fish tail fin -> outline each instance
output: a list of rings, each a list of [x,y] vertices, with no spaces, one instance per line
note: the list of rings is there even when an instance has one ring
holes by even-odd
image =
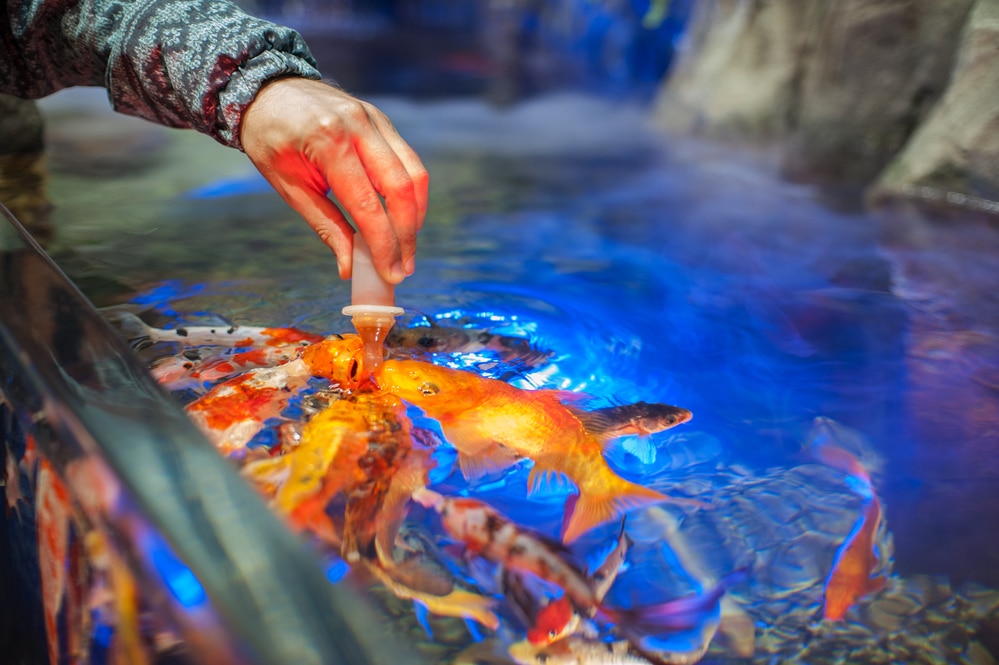
[[[132,348],[136,351],[140,351],[152,345],[155,341],[152,337],[152,329],[137,314],[121,309],[112,309],[108,308],[101,312],[105,319],[116,327]]]
[[[720,617],[720,601],[729,588],[748,578],[748,569],[739,569],[728,574],[713,587],[700,593],[691,594],[666,602],[620,610],[604,606],[598,609],[600,613],[625,627],[641,627],[667,631],[683,631],[695,628],[713,615]]]
[[[569,544],[588,531],[600,525],[618,518],[630,510],[669,500],[671,498],[656,491],[619,478],[619,482],[615,483],[607,489],[598,493],[585,491],[581,488],[577,500],[567,503],[567,510],[571,510],[571,515],[564,522],[562,539],[565,544]]]

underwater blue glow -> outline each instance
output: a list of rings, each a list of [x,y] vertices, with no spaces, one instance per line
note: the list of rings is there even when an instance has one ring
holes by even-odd
[[[327,579],[334,584],[340,582],[350,570],[350,566],[342,559],[337,558],[332,560],[327,564],[325,574]]]
[[[465,618],[464,623],[470,635],[475,642],[483,642],[484,636],[477,622],[471,619]]]
[[[96,623],[93,633],[93,641],[101,647],[105,648],[109,647],[110,643],[115,631],[113,627],[105,623]]]
[[[853,475],[849,475],[844,479],[848,487],[862,498],[866,500],[872,499],[874,495],[873,489],[869,480],[868,479]]]
[[[424,604],[419,601],[413,601],[415,616],[419,624],[423,629],[428,638],[432,640],[433,638],[433,632],[429,622],[429,611],[425,604]]]
[[[224,178],[200,187],[192,189],[183,194],[184,199],[214,199],[255,194],[274,191],[268,182],[257,172],[236,178]]]
[[[204,284],[192,284],[176,280],[168,280],[133,297],[132,302],[136,304],[145,305],[154,308],[168,316],[178,317],[182,315],[174,309],[171,304],[174,301],[195,296],[204,291]],[[190,316],[191,312],[185,312],[183,316]]]
[[[150,535],[147,541],[147,554],[166,586],[180,605],[188,609],[193,609],[204,605],[207,600],[207,596],[203,587],[194,574],[184,563],[179,560],[164,540],[157,535]]]

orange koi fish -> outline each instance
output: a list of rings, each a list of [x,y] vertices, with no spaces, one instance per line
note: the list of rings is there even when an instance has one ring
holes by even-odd
[[[338,400],[309,420],[302,429],[298,445],[286,454],[248,463],[241,472],[259,485],[276,486],[271,505],[279,512],[290,517],[293,525],[299,528],[308,527],[316,518],[320,519],[328,501],[358,474],[357,462],[367,448],[366,434],[367,424],[362,410],[349,400]]]
[[[412,425],[405,413],[406,407],[399,398],[389,393],[356,393],[353,397],[363,409],[367,435],[367,449],[358,462],[356,479],[343,490],[346,498],[343,555],[348,561],[355,561],[359,558],[377,558],[391,562],[392,549],[399,528],[405,516],[406,506],[413,492],[427,484],[427,475],[432,465],[429,451],[413,449]]]
[[[505,468],[523,456],[535,461],[527,482],[533,491],[550,474],[562,475],[574,482],[580,494],[562,535],[564,543],[570,543],[594,527],[620,517],[625,511],[661,501],[676,501],[702,505],[695,501],[674,499],[621,478],[609,466],[603,457],[603,443],[588,430],[574,412],[561,403],[559,391],[525,391],[498,380],[482,377],[477,374],[416,361],[387,360],[375,378],[380,387],[421,408],[429,416],[439,421],[446,439],[459,451],[459,462],[467,478]]]
[[[66,568],[71,511],[69,492],[47,460],[41,458],[36,487],[36,508],[39,566],[45,625],[48,641],[49,665],[58,665],[61,651],[57,617],[63,603],[67,582]]]
[[[359,386],[362,375],[361,368],[363,357],[363,342],[357,334],[335,334],[327,337],[320,342],[304,348],[302,352],[302,359],[309,367],[310,371],[314,376],[326,378],[343,390],[354,390]]]
[[[186,407],[188,414],[225,456],[241,449],[264,427],[265,420],[279,416],[291,398],[305,387],[312,376],[327,378],[344,390],[357,386],[362,343],[356,335],[333,335],[301,349],[301,357],[274,367],[260,368],[241,374],[213,387],[210,391]]]
[[[278,367],[256,369],[223,382],[186,407],[187,414],[225,456],[242,449],[263,428],[266,420],[279,416],[291,397],[305,387],[311,375],[307,364],[299,358]]]
[[[853,453],[840,446],[832,435],[828,419],[817,419],[818,434],[812,442],[811,451],[814,456],[826,465],[846,473],[853,489],[863,500],[859,517],[853,528],[837,551],[824,589],[823,618],[833,621],[842,620],[848,610],[862,598],[883,589],[887,582],[887,573],[872,577],[882,558],[875,542],[883,521],[883,513],[881,503],[874,491],[869,471]]]

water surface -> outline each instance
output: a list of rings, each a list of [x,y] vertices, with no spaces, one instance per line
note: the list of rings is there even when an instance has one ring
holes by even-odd
[[[833,419],[849,448],[867,454],[894,547],[895,597],[910,598],[911,608],[856,618],[886,635],[898,630],[935,645],[936,634],[919,621],[963,627],[961,652],[994,603],[962,615],[940,613],[938,595],[970,603],[967,582],[999,587],[999,544],[989,525],[999,523],[999,474],[995,462],[997,389],[995,279],[987,261],[995,236],[989,227],[971,219],[957,232],[908,212],[893,220],[828,209],[811,188],[781,182],[768,156],[737,152],[689,140],[668,140],[647,126],[645,110],[576,95],[558,95],[499,110],[472,99],[418,103],[389,98],[376,100],[420,153],[431,173],[431,202],[413,276],[397,288],[397,303],[409,311],[399,325],[455,324],[520,336],[553,353],[552,363],[536,371],[501,374],[522,387],[585,391],[601,406],[643,401],[674,403],[695,413],[692,422],[646,440],[625,440],[609,454],[613,465],[626,476],[690,496],[707,495],[722,507],[713,514],[688,517],[686,535],[714,575],[750,561],[758,575],[740,593],[758,623],[760,653],[834,660],[868,638],[816,631],[822,579],[858,514],[858,500],[839,474],[814,462],[807,449],[816,417]],[[142,167],[96,181],[65,165],[52,181],[59,233],[50,251],[100,306],[126,304],[164,325],[223,317],[236,323],[303,327],[320,333],[351,330],[341,311],[350,289],[338,280],[331,255],[239,156],[185,133],[129,124],[127,136],[153,134],[161,144]],[[691,588],[661,556],[654,525],[638,515],[633,529],[647,540],[616,591],[621,598],[648,584],[677,596]],[[479,491],[517,516],[542,504],[534,519],[543,527],[557,523],[558,492],[525,504],[522,479]],[[493,376],[497,366],[487,358],[463,363]],[[949,660],[942,650],[924,662]],[[901,658],[883,645],[882,658]]]

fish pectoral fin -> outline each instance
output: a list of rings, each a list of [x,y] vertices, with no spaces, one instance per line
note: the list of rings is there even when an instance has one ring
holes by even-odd
[[[490,447],[483,449],[475,455],[459,451],[458,456],[459,466],[465,479],[471,481],[477,481],[490,474],[502,472],[517,463],[521,458],[516,452],[498,443],[493,443]]]
[[[386,557],[388,562],[392,562],[394,545],[400,528],[406,516],[406,505],[415,492],[425,487],[428,481],[428,471],[434,464],[429,455],[417,455],[414,450],[407,458],[403,465],[392,479],[387,492],[383,500],[382,507],[375,519],[376,525],[375,543],[379,558]]]
[[[873,594],[884,590],[887,584],[887,574],[882,574],[875,578],[871,578],[867,586],[865,595]]]
[[[568,487],[570,483],[569,479],[564,474],[538,460],[534,460],[534,465],[529,474],[527,482],[529,496],[539,492],[547,488],[558,489],[562,489]]]
[[[256,485],[264,494],[273,495],[279,486],[287,480],[290,469],[290,458],[285,455],[281,456],[259,459],[244,466],[240,473]]]

